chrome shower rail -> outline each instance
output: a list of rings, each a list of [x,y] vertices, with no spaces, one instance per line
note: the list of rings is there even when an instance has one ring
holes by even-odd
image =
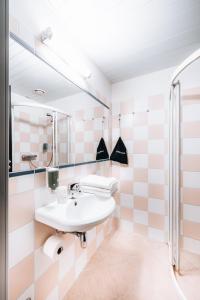
[[[13,107],[18,106],[23,106],[27,107],[38,108],[50,110],[53,112],[61,113],[62,114],[68,116],[66,117],[70,117],[72,116],[63,111],[58,109],[51,106],[43,105],[44,104],[35,103],[19,102],[15,102],[11,103],[12,108]]]

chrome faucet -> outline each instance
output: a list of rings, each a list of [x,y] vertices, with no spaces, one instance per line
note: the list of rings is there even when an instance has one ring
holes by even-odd
[[[76,200],[77,196],[76,198],[77,194],[81,193],[80,185],[77,183],[71,183],[73,184],[68,184],[68,190],[67,188],[68,192],[68,195],[70,199],[72,199]],[[77,201],[75,201],[75,205],[77,205]]]

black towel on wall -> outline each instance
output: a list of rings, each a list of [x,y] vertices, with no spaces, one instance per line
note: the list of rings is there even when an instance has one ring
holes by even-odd
[[[108,159],[109,157],[109,156],[105,142],[103,138],[101,138],[99,144],[97,148],[96,159],[97,160]]]
[[[119,162],[120,163],[124,164],[128,164],[128,161],[127,150],[121,137],[119,137],[119,138],[110,157],[110,160]]]

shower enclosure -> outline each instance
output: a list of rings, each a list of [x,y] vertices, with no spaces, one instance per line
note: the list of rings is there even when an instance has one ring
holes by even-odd
[[[169,166],[169,237],[170,259],[173,266],[176,279],[186,299],[191,300],[195,300],[199,299],[199,294],[196,288],[200,286],[200,49],[189,57],[175,72],[171,82],[170,101],[170,117]]]

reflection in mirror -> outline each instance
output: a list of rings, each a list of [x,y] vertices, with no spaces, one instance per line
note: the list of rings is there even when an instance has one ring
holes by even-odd
[[[107,147],[108,149],[109,133],[109,109],[91,96],[68,80],[54,69],[16,41],[10,38],[10,72],[11,116],[10,123],[11,128],[10,149],[12,149],[10,156],[10,171],[16,172],[48,167],[49,166],[64,166],[70,164],[74,164],[95,161],[98,144],[103,135]]]

